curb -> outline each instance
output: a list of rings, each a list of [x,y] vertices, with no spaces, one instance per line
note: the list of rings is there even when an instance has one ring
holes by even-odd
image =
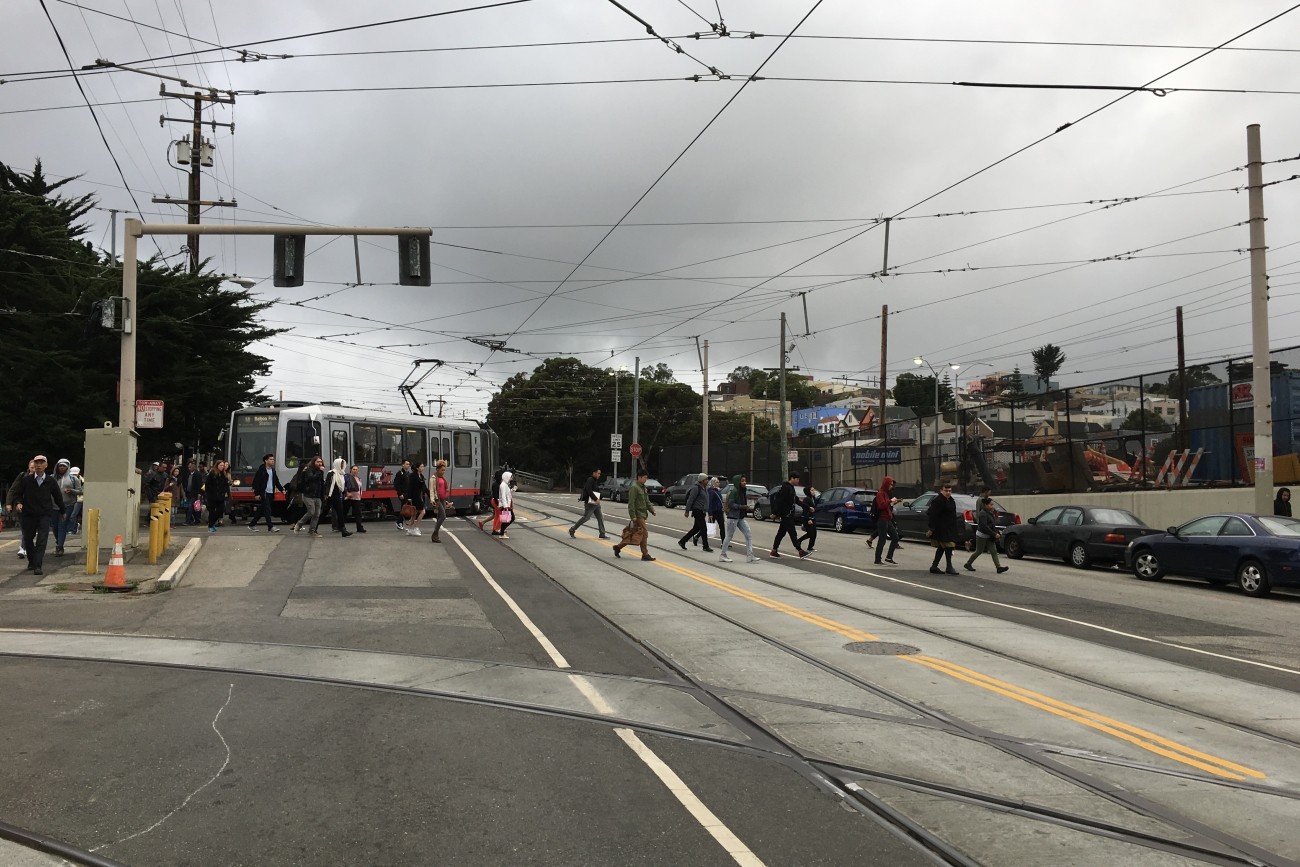
[[[187,542],[181,552],[159,578],[154,588],[155,592],[160,592],[174,589],[178,584],[202,546],[203,538],[196,537]]]

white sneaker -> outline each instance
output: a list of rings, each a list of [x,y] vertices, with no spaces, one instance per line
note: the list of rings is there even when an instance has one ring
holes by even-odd
[[[751,563],[757,562],[761,559],[756,556],[749,556],[746,562]]]
[[[413,531],[409,528],[403,528],[405,535],[411,536]]]
[[[719,558],[719,562],[729,563],[733,560],[729,557],[724,555]]]
[[[411,535],[417,536],[421,536],[422,534],[420,528],[416,528],[411,531]]]

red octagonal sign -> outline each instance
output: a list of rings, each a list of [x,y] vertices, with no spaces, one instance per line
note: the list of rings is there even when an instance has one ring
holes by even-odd
[[[632,443],[629,450],[632,458],[640,458],[642,454],[642,446],[638,443]]]

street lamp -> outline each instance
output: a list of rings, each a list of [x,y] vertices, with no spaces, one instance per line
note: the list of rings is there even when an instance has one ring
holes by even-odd
[[[939,410],[939,370],[935,370],[935,366],[926,360],[926,356],[919,355],[910,362],[918,366],[926,365],[935,379],[935,483],[939,482],[939,420],[943,417]],[[948,367],[956,370],[963,365],[949,363]]]

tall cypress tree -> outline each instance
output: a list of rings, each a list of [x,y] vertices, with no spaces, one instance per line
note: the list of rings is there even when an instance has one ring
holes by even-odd
[[[85,241],[87,227],[79,222],[95,204],[93,196],[67,197],[58,190],[73,179],[49,183],[38,160],[31,173],[20,173],[0,162],[0,347],[0,478],[11,477],[35,452],[83,463],[84,429],[116,421],[120,335],[89,325],[89,313],[93,302],[121,295],[121,265]],[[175,441],[211,449],[233,410],[259,396],[252,378],[267,371],[268,360],[249,351],[249,344],[280,332],[259,325],[258,316],[269,304],[255,301],[247,290],[227,289],[221,278],[151,259],[138,265],[138,308],[133,312],[141,396],[165,401],[164,429],[141,431],[140,457],[173,453]]]

